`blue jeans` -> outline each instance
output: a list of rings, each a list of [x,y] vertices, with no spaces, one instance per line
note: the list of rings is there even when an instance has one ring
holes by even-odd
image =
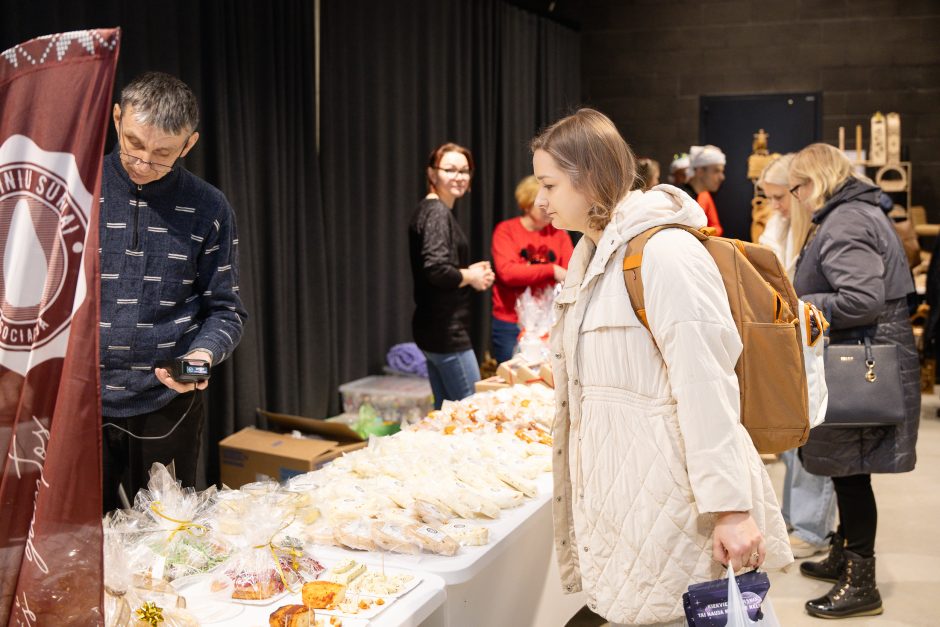
[[[472,348],[464,351],[455,353],[440,353],[424,352],[427,362],[429,379],[435,399],[435,409],[440,409],[444,400],[460,400],[474,393],[474,383],[480,380],[479,366]]]
[[[836,502],[834,486],[830,477],[814,475],[806,471],[800,462],[796,449],[781,453],[781,458],[786,466],[786,474],[784,479],[782,513],[787,524],[793,528],[793,534],[803,540],[815,545],[826,545],[826,537],[835,527]]]
[[[502,363],[512,358],[513,352],[516,347],[520,328],[517,324],[501,320],[494,317],[492,319],[492,334],[491,338],[492,348],[492,356],[498,363]]]

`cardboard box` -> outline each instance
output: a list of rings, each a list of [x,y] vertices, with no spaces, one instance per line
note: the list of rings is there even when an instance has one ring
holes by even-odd
[[[499,365],[497,371],[497,375],[510,384],[523,384],[535,382],[541,378],[539,374],[542,364],[540,363],[529,363],[520,357],[516,357]]]
[[[541,367],[539,374],[544,383],[553,389],[555,387],[552,367],[550,363],[546,361]]]
[[[268,477],[280,482],[293,476],[314,470],[347,452],[364,447],[366,443],[346,425],[284,414],[275,414],[258,410],[259,415],[266,417],[273,428],[301,431],[310,435],[305,437],[248,427],[223,439],[219,444],[222,483],[233,488]]]
[[[496,390],[510,387],[506,381],[497,375],[475,382],[475,391],[476,393]]]

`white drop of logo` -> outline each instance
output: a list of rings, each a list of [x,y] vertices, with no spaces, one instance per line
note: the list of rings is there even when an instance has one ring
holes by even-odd
[[[32,221],[27,200],[21,199],[16,203],[5,249],[3,267],[5,291],[5,300],[14,307],[34,307],[41,303],[48,272],[48,263]]]

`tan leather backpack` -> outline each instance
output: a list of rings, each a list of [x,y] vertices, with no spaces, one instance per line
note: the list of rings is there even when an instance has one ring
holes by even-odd
[[[717,265],[725,286],[732,315],[742,339],[743,350],[735,368],[740,388],[741,421],[760,453],[777,453],[801,446],[809,438],[810,426],[808,411],[807,379],[804,365],[798,299],[776,255],[768,248],[755,244],[713,236],[685,225],[669,224],[648,229],[629,241],[623,264],[624,278],[632,306],[642,324],[649,330],[640,269],[644,247],[650,238],[663,229],[676,228],[687,231],[701,241]]]

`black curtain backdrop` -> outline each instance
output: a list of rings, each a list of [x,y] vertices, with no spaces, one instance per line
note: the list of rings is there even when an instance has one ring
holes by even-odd
[[[423,164],[431,147],[450,139],[469,145],[479,165],[471,194],[457,204],[457,213],[471,241],[475,258],[489,258],[490,234],[497,221],[517,214],[512,194],[516,181],[531,172],[527,143],[535,131],[573,106],[580,91],[577,32],[494,0],[423,0],[407,3],[322,0],[321,156],[318,163],[315,130],[315,44],[314,1],[168,0],[157,4],[108,0],[72,2],[0,0],[0,51],[36,36],[84,28],[121,26],[123,33],[115,91],[143,70],[161,70],[178,76],[192,87],[201,105],[200,140],[184,166],[224,191],[235,209],[239,233],[241,294],[250,315],[242,342],[231,359],[214,369],[209,392],[210,421],[203,460],[209,483],[218,480],[218,439],[256,421],[255,407],[321,418],[339,412],[338,384],[380,371],[389,346],[410,339],[412,300],[406,241],[408,218],[424,191]],[[474,334],[478,349],[488,344],[490,294],[478,298]],[[116,139],[112,129],[107,144],[110,151]]]
[[[323,0],[321,7],[321,169],[326,220],[329,302],[335,324],[331,349],[337,357],[336,368],[328,372],[331,386],[381,370],[387,349],[396,342],[411,341],[412,290],[407,243],[407,226],[412,212],[425,193],[425,163],[430,150],[448,140],[468,146],[474,154],[476,170],[471,193],[455,205],[456,216],[470,239],[473,260],[490,259],[491,234],[497,222],[519,214],[512,194],[519,179],[532,173],[528,142],[538,129],[575,107],[580,90],[579,36],[575,31],[496,0],[416,0],[407,4],[364,0]],[[478,358],[489,345],[491,292],[476,296],[473,335]]]
[[[214,369],[209,390],[210,420],[203,459],[209,483],[218,480],[218,440],[243,426],[256,424],[255,407],[266,407],[276,411],[322,416],[335,393],[325,373],[331,369],[331,321],[325,287],[326,248],[315,139],[315,53],[314,6],[312,0],[257,2],[191,0],[154,3],[99,0],[80,2],[30,2],[2,0],[0,51],[39,35],[93,27],[120,26],[123,32],[116,81],[116,93],[134,76],[146,70],[161,70],[178,76],[192,87],[201,104],[200,140],[184,165],[223,191],[236,211],[239,235],[241,294],[250,316],[243,338],[233,357]],[[113,148],[116,134],[111,130],[106,149]]]

